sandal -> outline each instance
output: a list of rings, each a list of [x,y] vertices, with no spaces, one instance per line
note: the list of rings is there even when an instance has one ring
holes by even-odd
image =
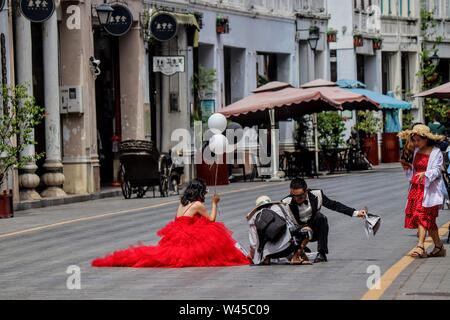
[[[290,264],[293,265],[312,265],[312,264],[309,260],[305,253],[301,253],[298,255],[294,255],[290,261]]]
[[[428,257],[445,257],[446,255],[446,249],[445,249],[443,244],[439,247],[435,246],[435,247],[432,252],[428,254]],[[436,248],[438,250],[435,252]]]
[[[418,247],[421,251],[420,253],[416,248],[413,252],[408,255],[415,258],[426,258],[427,256],[427,254],[424,248],[425,247],[420,246],[416,246],[417,249]]]
[[[296,260],[292,259],[290,262],[291,265],[312,265],[312,263],[308,260],[304,259],[300,259]]]

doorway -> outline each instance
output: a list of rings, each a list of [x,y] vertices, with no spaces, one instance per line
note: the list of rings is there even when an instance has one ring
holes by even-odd
[[[109,186],[113,183],[118,174],[114,175],[114,160],[118,155],[117,148],[113,148],[113,136],[121,138],[121,119],[120,94],[119,39],[106,33],[103,29],[94,31],[94,52],[95,58],[101,61],[100,68],[101,72],[96,79],[96,108],[97,130],[97,138],[98,152],[100,164],[100,182],[102,187]]]

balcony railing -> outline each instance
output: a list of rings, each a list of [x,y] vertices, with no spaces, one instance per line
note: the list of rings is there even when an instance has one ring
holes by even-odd
[[[195,4],[200,4],[222,8],[234,9],[239,11],[286,16],[293,16],[295,12],[315,14],[327,14],[326,5],[326,0],[221,0],[189,0],[190,3]]]
[[[404,36],[419,36],[419,24],[417,21],[407,20],[401,20],[385,18],[382,18],[381,27],[381,33],[387,35],[396,35],[398,34]]]

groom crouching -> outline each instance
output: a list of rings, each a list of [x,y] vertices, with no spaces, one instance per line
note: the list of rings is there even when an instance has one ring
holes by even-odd
[[[339,202],[330,199],[324,194],[322,190],[312,190],[308,189],[307,184],[304,179],[293,179],[290,185],[290,195],[282,199],[283,203],[288,204],[291,211],[297,223],[301,226],[307,226],[311,228],[313,232],[312,242],[318,241],[318,254],[314,262],[315,263],[327,261],[328,247],[328,239],[329,227],[327,217],[320,212],[322,206],[334,211],[350,216],[363,218],[366,214],[365,210],[358,211]]]

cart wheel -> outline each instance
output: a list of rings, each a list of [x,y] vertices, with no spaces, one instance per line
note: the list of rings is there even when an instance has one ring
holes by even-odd
[[[125,174],[123,166],[121,166],[120,173],[120,177],[122,193],[125,199],[130,199],[132,192],[132,190],[130,182],[127,180],[125,180]]]
[[[123,181],[121,185],[122,192],[125,198],[126,199],[130,199],[132,194],[132,189],[129,181],[127,180],[125,181]]]
[[[142,187],[138,187],[137,193],[137,197],[139,198],[143,198],[146,192],[146,190]]]
[[[168,195],[169,188],[168,184],[168,180],[167,177],[163,176],[161,176],[160,180],[160,184],[159,189],[161,198],[162,197],[167,197]]]

